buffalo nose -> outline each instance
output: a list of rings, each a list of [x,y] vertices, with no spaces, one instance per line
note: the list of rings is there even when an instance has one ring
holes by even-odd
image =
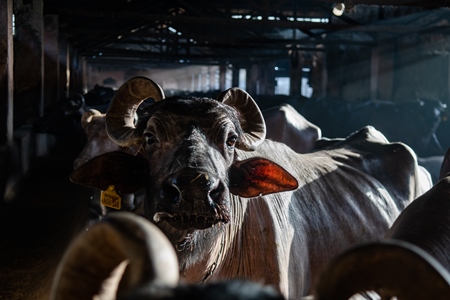
[[[169,201],[173,204],[177,204],[181,201],[187,201],[191,202],[206,201],[207,204],[212,205],[222,197],[222,193],[224,189],[223,186],[218,178],[209,174],[189,171],[183,171],[170,175],[164,182],[161,191],[161,198]]]

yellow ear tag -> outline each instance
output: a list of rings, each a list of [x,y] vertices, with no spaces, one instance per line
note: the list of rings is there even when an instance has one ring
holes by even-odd
[[[102,191],[101,194],[101,202],[104,206],[119,210],[121,209],[121,197],[116,193],[114,185],[110,185],[106,191]]]

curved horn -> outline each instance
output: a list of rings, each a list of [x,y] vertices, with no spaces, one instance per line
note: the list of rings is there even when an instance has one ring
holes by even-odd
[[[334,299],[332,300],[348,299],[355,294],[368,291],[379,291],[382,296],[389,296],[381,299],[389,299],[394,296],[400,299],[444,299],[450,295],[450,274],[434,258],[418,247],[406,242],[395,240],[374,242],[354,247],[346,251],[334,259],[320,277],[316,289],[314,299],[319,300]]]
[[[119,88],[109,106],[106,115],[106,128],[108,134],[112,140],[121,146],[131,146],[139,142],[140,138],[139,134],[135,133],[135,127],[134,123],[136,110],[143,101],[148,98],[152,98],[156,101],[164,100],[164,93],[161,87],[151,80],[145,77],[134,77],[127,81]]]
[[[88,111],[84,112],[81,118],[81,127],[84,129],[86,129],[87,125],[91,122],[93,116],[101,116],[102,114],[101,112],[95,109],[89,109]]]
[[[266,134],[266,125],[262,114],[254,99],[245,91],[239,88],[230,88],[220,94],[217,98],[217,100],[233,107],[239,112],[245,121],[241,126],[244,132],[244,137],[237,144],[237,148],[248,151],[253,151],[264,141]]]
[[[142,217],[126,212],[112,213],[106,218],[90,227],[89,230],[83,232],[71,243],[59,265],[55,274],[50,300],[92,299],[97,295],[101,299],[116,299],[115,295],[124,295],[132,290],[145,284],[154,284],[172,287],[178,284],[179,276],[178,261],[175,251],[166,236],[153,224]],[[125,262],[129,262],[124,272]]]

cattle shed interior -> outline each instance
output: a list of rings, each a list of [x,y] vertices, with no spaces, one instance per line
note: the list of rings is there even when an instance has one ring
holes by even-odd
[[[125,81],[135,76],[145,76],[160,84],[167,96],[184,95],[215,97],[221,92],[231,87],[241,87],[251,94],[262,110],[287,102],[320,128],[324,137],[344,137],[361,126],[372,125],[381,130],[390,141],[403,141],[412,147],[419,157],[442,156],[450,146],[450,1],[402,0],[344,0],[340,2],[329,0],[221,0],[174,0],[162,1],[140,0],[1,0],[0,5],[0,188],[0,229],[5,242],[0,243],[0,287],[4,288],[5,297],[0,293],[0,299],[23,299],[29,289],[50,272],[54,266],[43,259],[50,253],[60,253],[72,236],[81,228],[80,219],[88,218],[90,191],[69,181],[73,161],[87,141],[80,125],[81,113],[90,107],[105,111],[115,92]],[[21,283],[10,281],[7,274],[21,271],[25,278]]]

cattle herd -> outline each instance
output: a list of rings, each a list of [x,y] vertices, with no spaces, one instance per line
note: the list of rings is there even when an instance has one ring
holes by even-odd
[[[450,299],[450,152],[435,157],[433,168],[421,163],[416,151],[408,143],[391,141],[378,126],[368,123],[343,136],[330,136],[288,104],[261,110],[256,101],[242,89],[232,88],[220,93],[217,98],[180,96],[166,97],[158,84],[145,77],[134,77],[123,84],[116,92],[105,113],[94,109],[86,110],[80,120],[87,141],[75,162],[70,181],[92,189],[92,218],[81,233],[70,243],[57,267],[49,292],[51,300],[92,299],[338,299]],[[143,109],[141,105],[148,98],[153,101]]]

